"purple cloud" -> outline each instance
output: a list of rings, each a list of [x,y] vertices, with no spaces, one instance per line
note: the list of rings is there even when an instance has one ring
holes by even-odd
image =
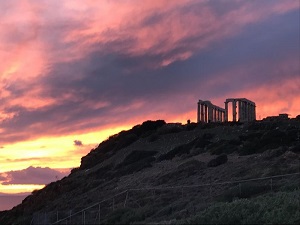
[[[78,140],[74,140],[74,145],[77,146],[83,146],[83,145],[82,141]]]
[[[2,184],[2,185],[19,184],[37,184],[41,185],[49,183],[56,180],[60,179],[69,174],[69,173],[65,172],[61,172],[57,170],[49,168],[50,167],[41,168],[43,167],[33,167],[31,166],[23,170],[11,171],[0,174],[0,180]]]

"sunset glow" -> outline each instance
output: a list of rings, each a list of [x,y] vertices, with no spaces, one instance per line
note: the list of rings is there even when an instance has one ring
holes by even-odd
[[[36,1],[32,0],[12,1],[0,0],[0,107],[0,193],[28,193],[62,177],[68,175],[71,169],[80,166],[80,159],[111,135],[127,129],[146,120],[163,119],[167,122],[177,122],[196,121],[196,104],[199,99],[212,101],[216,105],[223,107],[225,99],[244,97],[256,103],[257,120],[287,112],[292,118],[300,114],[300,92],[299,1],[291,0],[266,0],[254,1],[218,0],[214,1],[202,0],[129,0],[125,1],[109,0],[90,0],[80,1],[66,0]],[[22,180],[23,175],[28,181]]]

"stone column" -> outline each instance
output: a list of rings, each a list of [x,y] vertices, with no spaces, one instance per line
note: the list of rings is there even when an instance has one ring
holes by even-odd
[[[233,112],[233,122],[236,122],[237,120],[237,114],[236,110],[237,106],[236,104],[236,100],[233,100],[232,106]]]
[[[241,100],[238,100],[238,121],[242,122],[242,104]]]
[[[244,101],[244,120],[245,122],[248,121],[248,102],[246,101]]]
[[[204,122],[204,107],[203,103],[201,103],[200,110],[201,111],[200,116],[200,121],[203,122]]]
[[[256,120],[255,115],[255,104],[252,104],[252,121],[255,121]]]
[[[247,103],[245,100],[243,103],[243,109],[244,107],[243,112],[243,120],[246,121],[247,121]]]
[[[213,115],[214,119],[213,117],[213,122],[216,122],[217,120],[217,110],[218,109],[214,108],[214,114]]]
[[[211,105],[208,105],[208,122],[213,122],[213,109]]]
[[[251,105],[249,101],[247,104],[247,120],[248,122],[251,121]]]
[[[208,111],[207,106],[205,103],[204,108],[205,108],[204,112],[205,110],[204,115],[204,122],[206,122],[207,124],[208,120],[208,114],[207,116]]]
[[[198,124],[201,120],[200,115],[201,117],[201,107],[200,109],[201,105],[200,101],[198,102],[197,113],[197,122]]]
[[[228,103],[226,100],[225,105],[224,121],[227,122],[228,122]]]
[[[248,121],[253,121],[253,105],[251,102],[250,107],[250,120]]]

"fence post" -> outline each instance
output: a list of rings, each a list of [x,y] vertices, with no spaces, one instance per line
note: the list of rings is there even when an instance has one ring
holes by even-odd
[[[59,219],[59,212],[57,210],[57,215],[56,216],[57,218],[56,223]]]
[[[101,224],[101,204],[99,202],[99,225]]]
[[[85,211],[83,211],[82,214],[83,225],[85,225]]]
[[[128,199],[129,191],[127,190],[125,199],[124,204],[124,209],[126,207],[127,199]]]
[[[112,207],[113,212],[115,209],[114,204],[115,206],[115,201],[113,196]]]
[[[241,183],[239,183],[239,194],[240,196],[238,197],[241,197]]]
[[[273,186],[272,188],[273,184],[272,178],[271,177],[270,183],[271,191],[273,191]]]
[[[69,213],[70,220],[70,224],[72,224],[72,210],[70,210]]]

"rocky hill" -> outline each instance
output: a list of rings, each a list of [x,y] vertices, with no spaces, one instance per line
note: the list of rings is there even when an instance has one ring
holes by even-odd
[[[162,224],[221,223],[293,223],[298,224],[300,220],[300,122],[298,118],[281,121],[258,121],[244,124],[240,123],[180,124],[167,124],[163,121],[147,121],[130,129],[110,137],[87,155],[82,158],[80,167],[73,169],[69,176],[49,184],[41,190],[35,191],[20,204],[9,211],[0,212],[0,224],[97,224],[101,223],[108,224],[139,224],[158,223]]]

